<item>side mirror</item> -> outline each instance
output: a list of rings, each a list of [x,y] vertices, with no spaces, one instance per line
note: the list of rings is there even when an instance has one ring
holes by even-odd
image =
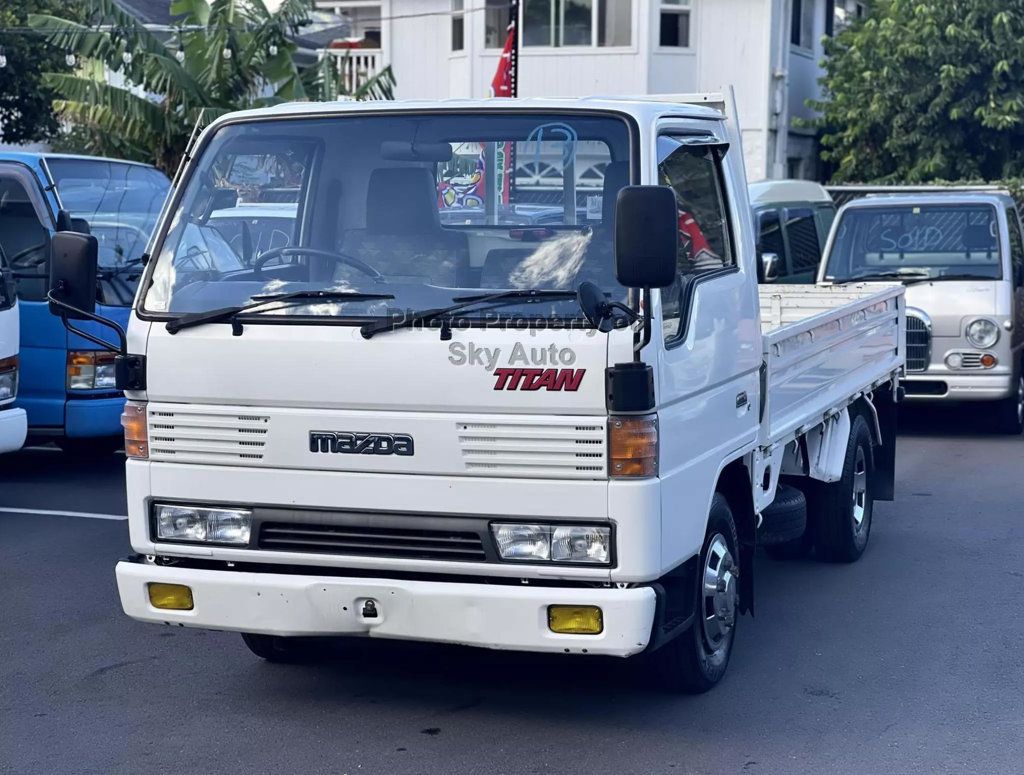
[[[780,256],[775,253],[763,253],[760,257],[762,274],[761,278],[762,282],[771,283],[779,279],[782,268],[782,261]]]
[[[49,280],[50,292],[61,304],[50,302],[49,307],[51,314],[78,320],[89,319],[95,315],[98,254],[98,242],[94,236],[70,231],[60,231],[51,238],[50,276]]]
[[[674,192],[668,186],[627,186],[618,193],[615,212],[615,255],[617,280],[623,286],[633,288],[662,288],[672,285],[676,277],[678,253],[678,206]]]

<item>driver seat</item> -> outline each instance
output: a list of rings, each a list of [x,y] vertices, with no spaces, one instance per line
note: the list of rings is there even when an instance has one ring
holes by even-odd
[[[349,231],[344,237],[340,251],[362,260],[389,278],[420,279],[434,285],[449,287],[468,287],[469,263],[468,240],[464,234],[444,229],[439,221],[436,186],[430,171],[421,167],[375,168],[369,179],[366,210],[366,229]]]

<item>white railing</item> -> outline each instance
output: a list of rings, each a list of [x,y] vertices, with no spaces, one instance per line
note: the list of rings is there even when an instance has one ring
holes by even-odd
[[[383,53],[380,49],[325,49],[320,52],[322,57],[326,57],[333,77],[332,82],[337,88],[338,96],[352,93],[375,76],[384,68]]]

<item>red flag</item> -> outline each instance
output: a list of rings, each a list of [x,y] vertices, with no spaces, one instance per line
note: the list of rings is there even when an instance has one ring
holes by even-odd
[[[516,27],[514,21],[509,27],[508,35],[500,57],[498,67],[491,85],[491,97],[512,97],[514,72],[513,54],[516,42]]]

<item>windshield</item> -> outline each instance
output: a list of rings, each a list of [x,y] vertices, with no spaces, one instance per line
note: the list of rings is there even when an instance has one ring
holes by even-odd
[[[616,195],[629,182],[630,132],[624,119],[597,115],[512,114],[504,111],[485,114],[404,114],[339,116],[238,123],[221,127],[206,146],[190,174],[155,262],[143,309],[152,313],[193,313],[241,305],[260,295],[304,291],[347,291],[394,295],[393,299],[312,300],[286,309],[260,309],[256,315],[330,316],[360,320],[448,306],[468,293],[532,289],[575,290],[581,282],[592,281],[618,301],[628,294],[615,280],[612,223]],[[579,318],[580,310],[574,299],[545,297],[502,306],[502,317]],[[458,313],[470,317],[484,314],[477,308]]]
[[[987,205],[903,205],[888,207],[869,207],[849,210],[841,215],[827,265],[826,280],[841,281],[878,278],[905,279],[910,281],[955,279],[1000,279],[1002,274],[998,223],[995,208]]]
[[[141,260],[170,186],[170,181],[163,173],[149,166],[98,159],[49,157],[46,161],[54,180],[62,206],[73,218],[85,220],[89,232],[97,238],[100,275],[100,301],[110,304],[131,304],[143,269]]]

